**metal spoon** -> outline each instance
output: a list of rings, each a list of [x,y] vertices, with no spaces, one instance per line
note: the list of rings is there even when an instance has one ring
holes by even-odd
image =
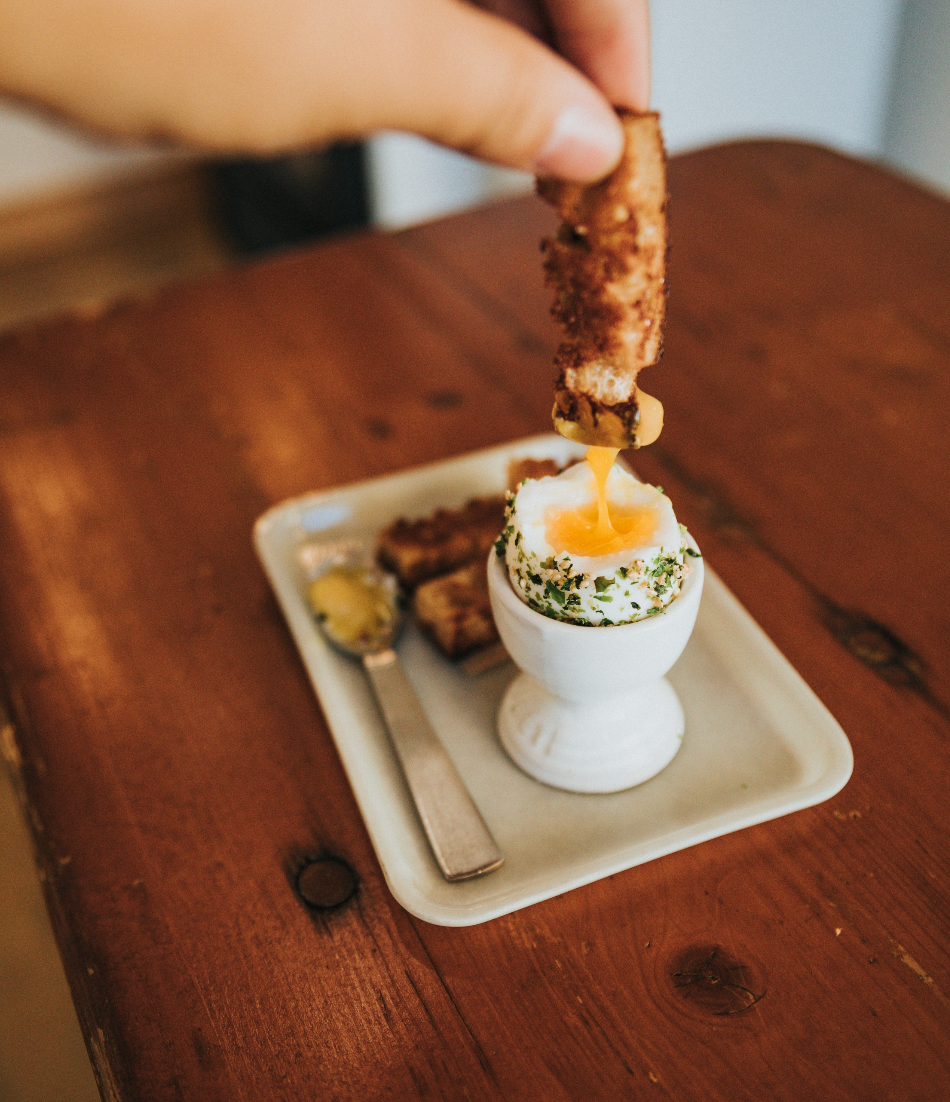
[[[405,620],[396,579],[376,566],[363,543],[356,541],[330,543],[308,543],[301,548],[300,558],[309,582],[335,566],[358,567],[385,595],[392,613],[391,622],[381,627],[375,636],[354,641],[342,639],[332,629],[331,621],[317,618],[324,635],[337,650],[362,660],[424,829],[443,876],[450,881],[469,879],[496,870],[503,862],[503,856],[444,747],[424,713],[393,648]]]

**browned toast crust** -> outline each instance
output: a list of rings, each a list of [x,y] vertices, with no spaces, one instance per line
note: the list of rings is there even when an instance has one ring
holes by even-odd
[[[542,243],[547,281],[557,292],[552,312],[562,328],[563,338],[556,355],[555,416],[595,430],[602,417],[618,418],[634,442],[638,422],[637,373],[660,359],[666,298],[666,260],[667,242],[665,153],[657,113],[620,112],[627,138],[625,151],[618,167],[604,181],[588,186],[553,180],[538,180],[538,193],[554,205],[563,221],[556,235]]]
[[[417,588],[412,599],[413,612],[420,627],[449,658],[457,659],[497,641],[498,637],[491,610],[487,582],[486,555],[444,576],[427,581]]]
[[[524,479],[538,479],[549,476],[555,476],[560,472],[561,468],[555,460],[550,458],[540,459],[525,458],[513,461],[509,464],[507,475],[507,488],[514,493]]]
[[[412,588],[429,579],[448,572],[474,559],[484,559],[504,525],[505,499],[501,495],[473,499],[459,509],[439,509],[429,516],[414,520],[399,519],[384,530],[379,539],[378,556],[381,565],[395,573],[404,587]]]

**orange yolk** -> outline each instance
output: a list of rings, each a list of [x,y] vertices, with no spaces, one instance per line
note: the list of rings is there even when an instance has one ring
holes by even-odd
[[[545,517],[547,541],[557,554],[565,553],[586,557],[604,556],[651,545],[654,539],[658,521],[655,507],[651,505],[626,507],[608,504],[606,492],[607,477],[620,449],[591,446],[587,451],[587,458],[596,479],[598,495],[596,500],[575,509],[549,509]]]

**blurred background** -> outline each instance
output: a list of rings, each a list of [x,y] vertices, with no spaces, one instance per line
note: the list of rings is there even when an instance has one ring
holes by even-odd
[[[269,161],[230,161],[208,164],[180,154],[116,148],[90,141],[23,109],[0,101],[0,331],[62,310],[95,311],[116,298],[365,225],[393,230],[530,189],[531,180],[521,174],[486,166],[404,134],[381,134],[364,143]],[[661,112],[669,152],[751,135],[803,138],[885,164],[950,197],[950,1],[942,0],[652,0],[653,106]],[[25,831],[12,789],[0,782],[0,1102],[78,1102],[98,1098],[53,943]]]

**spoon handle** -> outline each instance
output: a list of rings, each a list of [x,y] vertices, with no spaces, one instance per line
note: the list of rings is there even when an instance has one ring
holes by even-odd
[[[425,715],[393,649],[388,649],[378,654],[364,657],[363,661],[428,839],[443,875],[449,881],[468,879],[493,871],[502,864],[504,858],[445,749]]]

